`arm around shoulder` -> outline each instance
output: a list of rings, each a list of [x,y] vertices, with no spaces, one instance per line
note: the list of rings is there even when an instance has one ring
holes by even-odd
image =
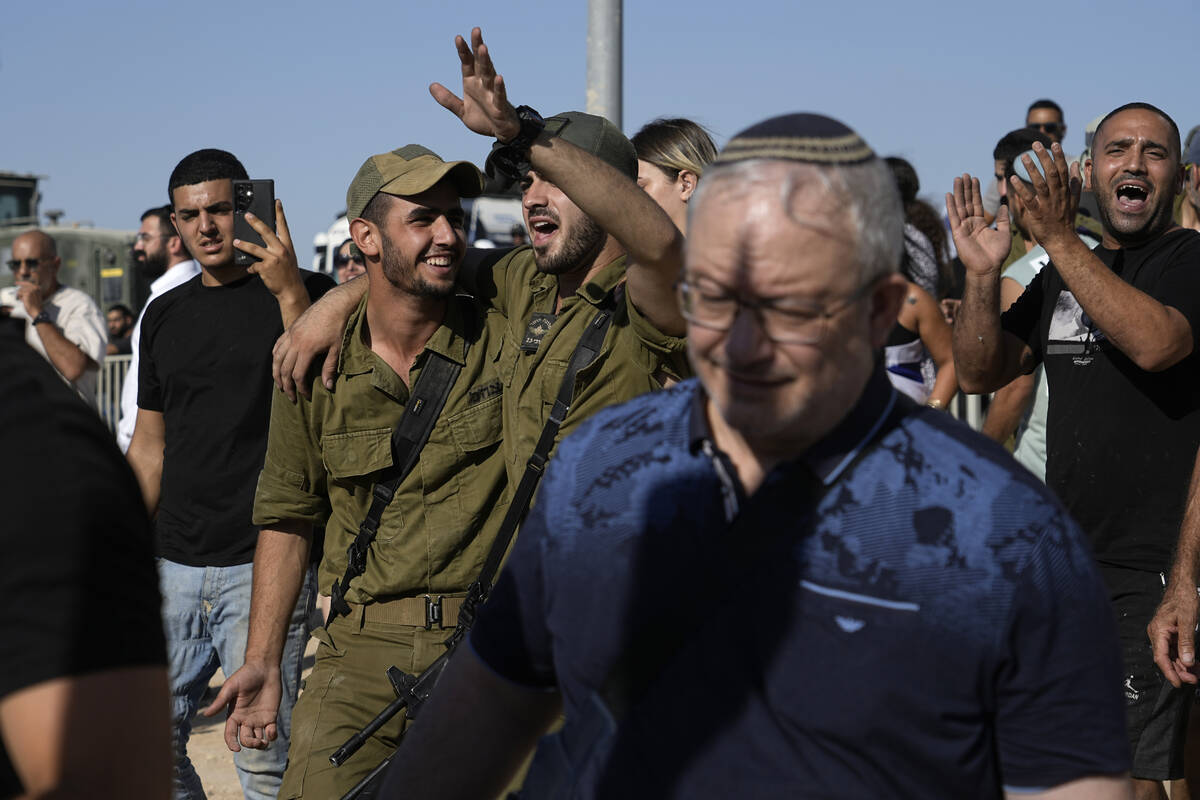
[[[305,397],[312,396],[307,375],[313,360],[322,354],[326,354],[321,377],[327,387],[331,387],[345,324],[366,293],[369,284],[365,277],[360,277],[332,289],[310,306],[288,327],[274,346],[272,370],[275,383],[290,399],[295,400],[297,390]]]

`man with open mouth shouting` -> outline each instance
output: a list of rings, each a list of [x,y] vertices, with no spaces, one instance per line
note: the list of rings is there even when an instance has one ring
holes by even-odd
[[[567,365],[581,336],[603,310],[613,318],[595,357],[579,371],[570,407],[553,441],[561,441],[576,425],[603,407],[624,401],[690,374],[683,340],[684,322],[676,303],[674,287],[682,265],[683,236],[660,206],[637,186],[638,160],[633,145],[608,119],[578,112],[567,112],[543,119],[529,106],[514,107],[508,102],[505,83],[494,67],[478,27],[468,42],[460,36],[455,40],[464,82],[462,99],[440,84],[431,85],[432,95],[474,132],[497,138],[487,162],[487,172],[519,182],[532,245],[492,254],[486,262],[469,253],[458,284],[507,321],[497,357],[504,394],[504,449],[510,480],[517,483],[549,420]],[[365,289],[363,280],[340,286],[293,327],[276,348],[275,377],[285,391],[307,393],[308,365],[317,351],[329,350],[321,380],[331,389],[341,330]]]
[[[1051,260],[1004,315],[998,309],[999,266],[1009,244],[1008,217],[1002,213],[996,230],[984,226],[977,182],[967,176],[957,180],[947,202],[954,238],[967,269],[967,287],[955,334],[955,355],[962,387],[969,392],[991,392],[1043,361],[1053,400],[1048,412],[1046,479],[1090,538],[1118,617],[1125,667],[1123,682],[1138,797],[1164,797],[1159,781],[1183,777],[1183,744],[1190,698],[1157,671],[1145,631],[1164,593],[1165,574],[1173,562],[1193,458],[1200,439],[1200,391],[1197,337],[1200,333],[1200,234],[1174,225],[1171,207],[1182,186],[1179,129],[1167,114],[1146,103],[1129,103],[1109,113],[1096,128],[1092,159],[1085,166],[1104,226],[1101,244],[1091,250],[1072,230],[1081,177],[1078,168],[1069,168],[1058,143],[1050,151],[1039,144],[1021,159],[1031,182],[1010,179],[1009,191],[1018,194],[1029,226]],[[1180,539],[1180,548],[1196,546]]]

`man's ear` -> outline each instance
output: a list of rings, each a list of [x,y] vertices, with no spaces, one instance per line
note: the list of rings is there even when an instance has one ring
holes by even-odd
[[[1083,180],[1084,181],[1083,188],[1085,190],[1091,190],[1091,177],[1093,162],[1092,158],[1089,157],[1083,160],[1082,168]]]
[[[687,203],[697,187],[699,178],[695,173],[689,170],[681,170],[678,175],[677,178],[681,200],[685,203]]]
[[[180,236],[176,235],[171,235],[167,237],[167,248],[169,256],[173,259],[180,256],[187,256],[188,252],[185,247]]]
[[[870,331],[872,347],[876,349],[883,348],[898,317],[901,306],[908,292],[908,282],[900,273],[891,273],[877,279],[869,297],[870,307]]]
[[[360,252],[365,256],[378,257],[382,249],[379,231],[375,224],[360,217],[350,221],[350,231],[351,237]]]

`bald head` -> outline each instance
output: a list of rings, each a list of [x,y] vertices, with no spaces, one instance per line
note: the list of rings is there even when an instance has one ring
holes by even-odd
[[[56,242],[50,235],[40,230],[32,230],[21,234],[14,241],[13,246],[16,247],[17,243],[23,241],[27,242],[36,249],[38,253],[48,258],[53,258],[57,256]]]
[[[58,288],[57,275],[60,264],[54,239],[43,231],[33,230],[21,234],[14,239],[12,245],[13,272],[16,280],[36,283],[44,293],[51,293]]]

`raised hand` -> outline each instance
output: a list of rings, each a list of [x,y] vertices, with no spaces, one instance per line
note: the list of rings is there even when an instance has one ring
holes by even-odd
[[[436,82],[430,85],[430,93],[438,103],[459,117],[468,128],[477,133],[507,142],[520,132],[520,121],[513,106],[508,102],[503,77],[496,72],[487,47],[483,41],[480,27],[474,27],[471,33],[471,46],[460,36],[456,36],[455,42],[462,70],[462,99],[457,96],[443,85]]]
[[[1025,207],[1025,219],[1031,234],[1042,244],[1052,243],[1056,237],[1074,237],[1075,218],[1082,184],[1078,162],[1069,163],[1058,143],[1054,143],[1049,151],[1040,143],[1034,143],[1033,150],[1040,164],[1036,164],[1028,154],[1020,156],[1032,183],[1032,188],[1014,175],[1007,190],[1017,194]]]
[[[986,221],[978,178],[965,174],[954,179],[953,192],[946,195],[946,207],[952,235],[958,254],[967,270],[975,274],[997,273],[1011,249],[1011,234],[1007,208],[1002,205],[996,216],[996,228],[991,228]]]

